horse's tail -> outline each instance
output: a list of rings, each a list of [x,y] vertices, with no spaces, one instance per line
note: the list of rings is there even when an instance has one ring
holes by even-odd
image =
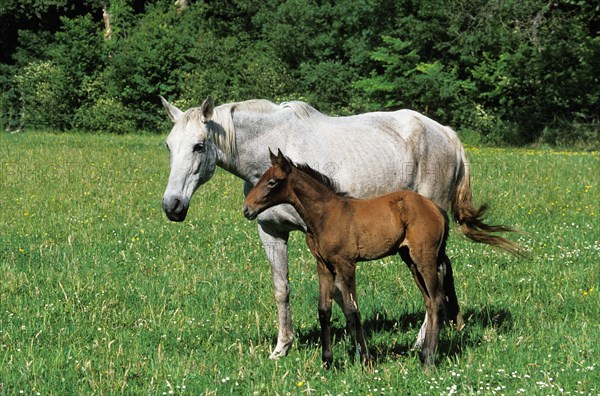
[[[484,222],[484,215],[487,209],[487,204],[482,205],[478,208],[474,207],[472,192],[470,182],[470,173],[469,166],[464,149],[461,144],[460,148],[462,160],[462,171],[459,172],[458,181],[451,204],[453,219],[459,224],[464,235],[475,242],[483,243],[498,247],[513,254],[523,257],[525,254],[522,248],[514,242],[500,236],[492,234],[498,232],[519,232],[504,225],[489,225]]]

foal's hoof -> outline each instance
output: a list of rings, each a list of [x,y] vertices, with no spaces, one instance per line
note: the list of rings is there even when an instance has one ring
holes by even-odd
[[[461,313],[460,313],[456,316],[456,320],[455,321],[451,321],[451,325],[457,330],[459,331],[463,329],[465,325],[464,320]]]
[[[435,357],[435,355],[427,354],[420,354],[419,356],[422,364],[425,369],[427,370],[431,368],[435,368],[438,363]]]
[[[361,357],[361,362],[364,368],[365,368],[368,370],[372,370],[375,362],[375,360],[373,356],[371,354],[367,353],[366,355],[362,356]]]

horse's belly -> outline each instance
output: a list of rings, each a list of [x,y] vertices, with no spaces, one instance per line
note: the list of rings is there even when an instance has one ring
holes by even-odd
[[[360,261],[365,261],[379,259],[397,253],[404,238],[404,229],[399,226],[392,215],[386,216],[376,216],[366,217],[357,225],[357,243]]]

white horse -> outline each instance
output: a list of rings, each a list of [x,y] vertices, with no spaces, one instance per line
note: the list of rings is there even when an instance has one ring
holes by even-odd
[[[477,209],[473,206],[468,163],[463,146],[454,131],[414,111],[377,112],[345,117],[328,117],[304,102],[289,102],[278,105],[265,100],[254,100],[215,106],[209,97],[200,107],[181,111],[161,97],[162,102],[175,125],[165,141],[170,153],[170,174],[163,200],[163,210],[171,221],[185,220],[192,195],[198,187],[209,180],[218,166],[243,179],[246,195],[270,166],[269,151],[283,150],[294,162],[306,163],[328,175],[339,183],[340,188],[355,197],[368,198],[399,190],[411,189],[427,197],[445,209],[452,209],[453,217],[460,225],[464,234],[475,241],[493,244],[515,253],[516,245],[488,232],[511,230],[502,226],[487,226],[482,220],[485,205]],[[290,231],[306,231],[306,226],[291,205],[280,205],[263,212],[258,218],[258,232],[271,265],[279,325],[277,344],[270,356],[273,360],[286,355],[293,342],[293,333],[289,297],[287,244]],[[424,340],[427,320],[426,315],[414,347],[420,349]]]

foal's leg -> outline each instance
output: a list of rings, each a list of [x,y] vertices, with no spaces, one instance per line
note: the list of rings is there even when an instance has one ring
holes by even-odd
[[[443,318],[443,295],[441,281],[444,281],[438,276],[437,259],[435,250],[432,252],[428,250],[414,249],[418,251],[401,250],[400,254],[409,267],[416,283],[422,293],[426,305],[427,315],[427,320],[424,343],[421,351],[420,358],[423,363],[429,365],[434,363],[434,357],[437,346]]]
[[[356,345],[363,363],[371,364],[372,359],[369,353],[361,321],[356,295],[356,286],[355,263],[345,263],[341,265],[336,266],[337,271],[335,281],[336,287],[340,292],[342,299],[341,307],[346,318],[347,326],[351,332],[352,338]]]
[[[287,242],[289,233],[275,231],[263,223],[259,222],[258,229],[261,240],[271,266],[272,280],[274,288],[274,294],[277,306],[278,326],[278,331],[277,344],[274,351],[270,354],[270,359],[278,359],[286,355],[289,349],[292,345],[294,339],[292,326],[291,311],[289,301],[288,260]]]
[[[444,279],[439,277],[437,267],[437,260],[426,260],[422,265],[417,264],[417,268],[422,275],[428,296],[427,303],[427,312],[428,320],[424,346],[421,352],[421,361],[425,364],[429,365],[434,364],[434,357],[437,347],[439,339],[439,335],[443,321],[443,308],[444,304],[443,285],[441,283]]]
[[[334,289],[334,279],[333,275],[326,265],[319,260],[317,266],[319,281],[319,294],[318,311],[321,330],[320,336],[322,348],[322,361],[327,369],[331,368],[332,360],[331,331],[331,325],[330,321],[332,312],[332,300]]]
[[[414,266],[414,263],[409,253],[409,249],[405,246],[399,250],[399,254],[411,272],[416,283],[423,295],[426,300],[427,294],[425,293],[423,288],[415,273],[416,269]],[[415,351],[422,350],[425,340],[427,332],[427,327],[429,320],[426,310],[424,320],[418,332],[416,340],[411,349],[411,350]],[[424,301],[427,303],[427,300]]]
[[[425,341],[426,331],[427,333],[428,316],[426,311],[425,316],[423,322],[417,335],[417,337],[412,347],[412,351],[420,350],[422,349]]]

